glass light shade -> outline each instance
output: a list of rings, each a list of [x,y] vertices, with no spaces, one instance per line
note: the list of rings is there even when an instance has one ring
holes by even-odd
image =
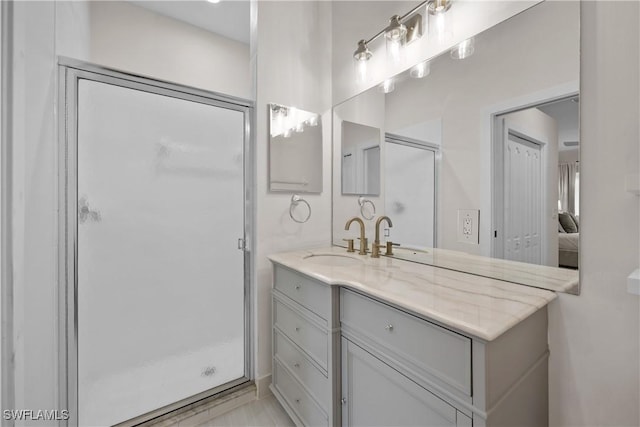
[[[307,119],[306,124],[307,124],[312,127],[314,127],[318,125],[318,115],[313,115]]]
[[[396,89],[395,88],[395,84],[394,80],[391,78],[386,80],[381,84],[379,86],[380,91],[381,91],[386,94],[391,92]]]
[[[453,0],[432,0],[427,6],[429,14],[436,15],[443,14],[450,9]]]
[[[474,53],[475,49],[475,42],[473,36],[452,48],[450,54],[453,59],[464,59],[470,57]]]
[[[356,79],[357,83],[363,84],[367,82],[368,78],[368,60],[358,60],[354,58],[354,67],[356,75]]]
[[[451,13],[439,13],[437,14],[429,14],[429,25],[428,23],[430,37],[438,43],[444,43],[451,39],[453,35],[453,17]]]
[[[428,76],[430,73],[430,66],[429,62],[422,62],[413,67],[410,71],[410,76],[413,78],[422,78]]]

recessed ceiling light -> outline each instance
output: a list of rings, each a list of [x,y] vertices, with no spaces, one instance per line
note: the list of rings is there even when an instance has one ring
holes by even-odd
[[[214,4],[220,3],[221,0],[205,0],[208,2]]]

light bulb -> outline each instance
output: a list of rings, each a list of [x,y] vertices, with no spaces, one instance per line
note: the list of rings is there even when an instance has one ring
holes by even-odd
[[[395,88],[395,84],[394,80],[390,78],[390,79],[385,80],[379,87],[382,92],[386,94],[392,92]]]
[[[474,54],[475,49],[474,42],[474,38],[472,37],[466,40],[465,40],[456,46],[452,48],[450,54],[453,59],[464,59],[469,57]]]
[[[430,73],[430,66],[429,62],[422,62],[413,67],[410,71],[410,76],[413,78],[422,78],[428,76]]]

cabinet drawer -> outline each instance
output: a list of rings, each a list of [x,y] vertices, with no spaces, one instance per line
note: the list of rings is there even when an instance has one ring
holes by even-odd
[[[418,374],[427,377],[435,378],[467,395],[471,396],[471,340],[463,336],[382,303],[356,293],[341,289],[341,321],[347,330],[351,329],[355,335],[360,336],[374,348],[378,348],[387,355],[407,365]]]
[[[287,269],[279,266],[274,266],[274,287],[287,296],[324,319],[328,321],[330,310],[330,287],[305,276]]]
[[[274,325],[285,335],[311,357],[326,371],[328,358],[328,338],[327,331],[320,328],[285,304],[276,298],[273,299],[274,321]]]
[[[279,363],[281,363],[297,376],[301,383],[305,385],[315,399],[322,407],[326,411],[328,410],[329,392],[329,380],[296,346],[279,332],[275,331],[274,336],[274,353]]]
[[[273,382],[275,387],[306,426],[328,426],[328,419],[319,407],[307,393],[303,389],[299,383],[277,362],[274,363]]]

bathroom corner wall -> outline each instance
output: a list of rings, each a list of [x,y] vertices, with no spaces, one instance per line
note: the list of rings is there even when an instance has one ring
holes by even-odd
[[[271,300],[272,272],[270,263],[266,257],[272,253],[309,247],[328,246],[331,241],[331,29],[331,2],[321,1],[258,1],[256,6],[257,32],[256,59],[257,63],[256,142],[256,239],[253,243],[254,253],[255,312],[254,327],[255,344],[254,351],[256,364],[255,373],[259,386],[269,383],[268,378],[271,372]],[[322,114],[323,140],[323,189],[321,194],[300,194],[310,203],[312,214],[308,222],[303,224],[294,223],[289,216],[291,193],[273,193],[268,191],[268,103],[278,103]]]
[[[583,1],[581,15],[581,152],[580,243],[581,293],[579,297],[563,294],[549,306],[550,365],[549,370],[550,404],[550,426],[640,426],[640,344],[640,297],[627,293],[626,278],[640,263],[640,197],[625,190],[625,178],[628,173],[637,173],[640,153],[639,105],[640,47],[639,35],[640,8],[638,2],[613,2]]]

